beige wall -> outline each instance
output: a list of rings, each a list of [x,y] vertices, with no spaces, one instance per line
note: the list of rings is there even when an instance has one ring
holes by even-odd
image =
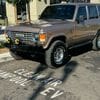
[[[51,3],[49,1],[51,0],[47,0],[47,5],[44,1],[46,0],[41,0],[41,2],[37,0],[37,11],[38,17],[40,15],[45,8],[47,6]]]
[[[100,0],[91,0],[91,3],[100,3]]]
[[[47,5],[44,1],[44,0],[39,1],[37,0],[32,0],[34,1],[30,2],[30,8],[31,20],[37,20],[39,16],[46,6],[50,4],[49,0],[47,0]]]
[[[16,22],[15,15],[16,17],[14,10],[14,6],[10,4],[9,5],[6,1],[6,10],[8,19],[8,23],[13,24],[17,23]]]
[[[37,19],[37,11],[36,7],[37,9],[36,4],[36,0],[32,0],[34,1],[30,2],[30,13],[31,21],[33,19]]]

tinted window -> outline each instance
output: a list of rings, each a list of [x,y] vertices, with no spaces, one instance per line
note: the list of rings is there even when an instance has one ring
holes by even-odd
[[[73,5],[59,5],[55,6],[50,6],[45,9],[40,18],[41,19],[73,19],[74,14],[75,10],[75,6]]]
[[[95,18],[99,17],[98,16],[98,15],[97,11],[96,6],[88,6],[89,13],[89,17],[90,19]]]
[[[99,14],[100,17],[100,6],[98,6]]]
[[[83,16],[85,20],[86,19],[87,19],[86,7],[85,6],[83,7],[79,7],[77,15],[77,19],[79,19],[80,16]]]

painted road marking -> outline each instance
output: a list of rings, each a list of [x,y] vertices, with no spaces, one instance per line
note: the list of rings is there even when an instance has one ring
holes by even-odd
[[[41,83],[42,84],[43,83],[48,86],[49,86],[49,88],[45,88],[47,89],[41,91],[40,94],[44,96],[45,96],[49,95],[50,91],[51,93],[54,92],[54,94],[49,98],[53,99],[57,97],[62,95],[63,94],[64,94],[63,90],[59,90],[59,88],[57,91],[56,87],[61,85],[62,83],[62,81],[58,79],[51,77],[46,78],[46,75],[42,74],[35,74],[35,73],[30,71],[30,72],[27,70],[23,69],[19,69],[17,70],[16,70],[12,73],[4,71],[5,70],[0,70],[0,78],[2,78],[10,81],[11,82],[16,83],[14,84],[19,84],[21,86],[29,86],[33,81],[37,81]]]

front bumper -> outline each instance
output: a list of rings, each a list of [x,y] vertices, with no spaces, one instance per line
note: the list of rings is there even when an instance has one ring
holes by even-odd
[[[18,44],[10,43],[6,43],[6,47],[10,49],[10,50],[16,52],[14,51],[21,52],[29,54],[43,54],[44,52],[43,47],[41,46],[35,45],[37,44],[32,45],[26,44]]]

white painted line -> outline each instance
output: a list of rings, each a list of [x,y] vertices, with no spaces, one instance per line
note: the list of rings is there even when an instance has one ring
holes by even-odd
[[[14,60],[14,59],[10,54],[10,52],[5,53],[1,54],[0,55],[0,63],[3,62]]]
[[[100,70],[100,66],[99,68],[96,69]]]

